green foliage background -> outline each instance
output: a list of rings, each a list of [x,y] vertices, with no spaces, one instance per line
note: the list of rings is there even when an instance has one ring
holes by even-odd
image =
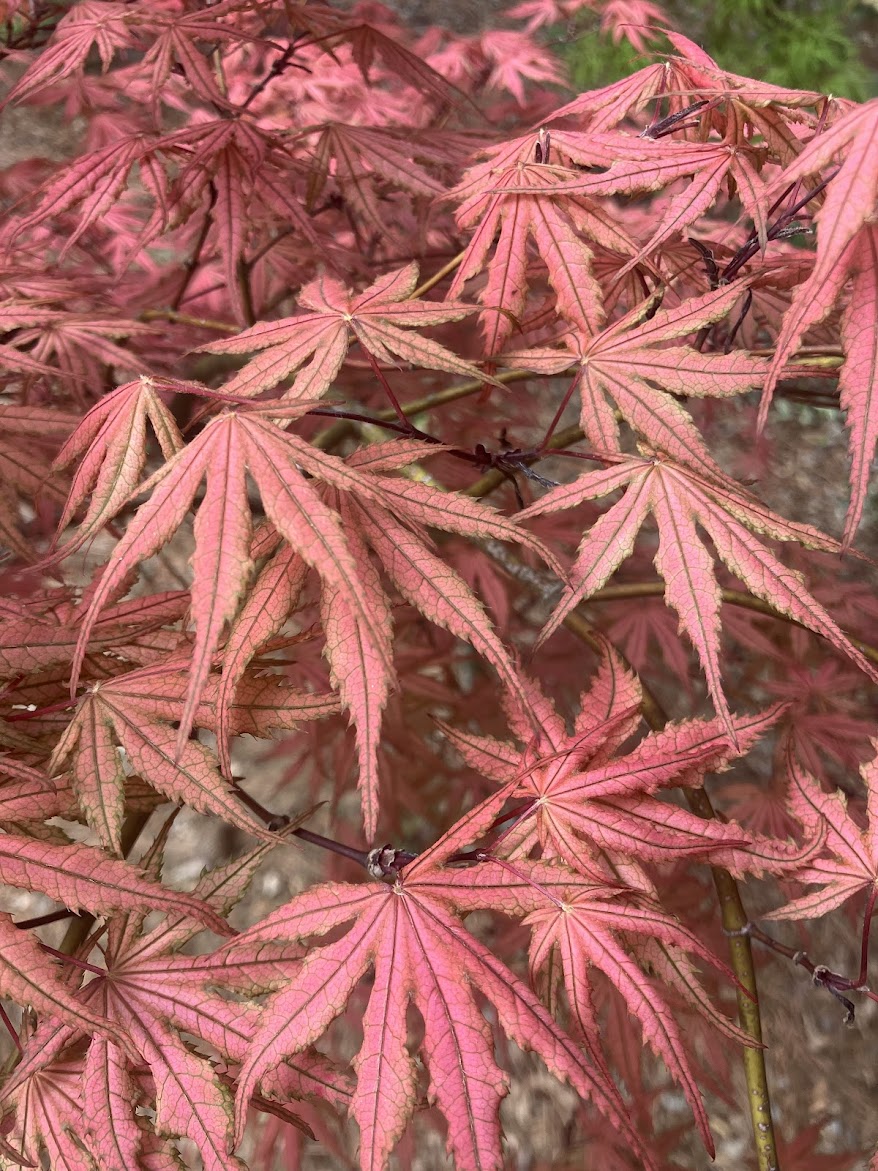
[[[695,6],[688,0],[667,0],[663,5],[675,27],[704,47],[725,69],[783,86],[813,90],[863,101],[878,94],[878,0],[713,0],[709,5]],[[627,43],[617,44],[599,31],[599,18],[584,12],[576,27],[556,31],[560,42],[556,46],[567,60],[577,90],[599,87],[624,76],[645,63]],[[663,38],[656,36],[655,46],[661,50]]]

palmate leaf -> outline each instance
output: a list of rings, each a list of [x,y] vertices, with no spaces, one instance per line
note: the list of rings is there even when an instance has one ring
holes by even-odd
[[[439,722],[440,726],[470,766],[500,784],[521,782],[531,758],[539,763],[544,756],[547,763],[566,758],[566,769],[589,762],[596,764],[605,763],[625,740],[636,731],[641,719],[642,690],[638,679],[623,663],[619,655],[605,639],[601,639],[601,662],[588,690],[583,694],[571,737],[555,706],[540,690],[537,684],[523,676],[522,680],[527,689],[530,709],[540,723],[539,737],[534,742],[531,728],[514,709],[508,708],[509,726],[519,740],[530,746],[527,759],[514,743],[480,735]]]
[[[572,870],[555,862],[518,861],[507,865],[486,859],[473,871],[461,871],[451,879],[460,910],[491,909],[525,916],[524,925],[531,928],[530,963],[532,982],[537,984],[547,967],[553,967],[558,959],[571,1015],[588,1045],[600,1050],[600,1034],[592,1003],[590,966],[601,970],[640,1023],[646,1038],[685,1092],[707,1151],[713,1157],[714,1149],[708,1120],[679,1028],[654,979],[649,978],[626,945],[625,935],[646,936],[674,949],[692,953],[712,964],[733,981],[733,974],[702,943],[648,896],[622,887],[588,884]],[[707,995],[698,985],[695,994]]]
[[[343,501],[341,513],[349,541],[353,533],[364,551],[359,564],[368,564],[368,546],[374,550],[388,576],[403,597],[430,620],[471,644],[496,670],[507,693],[516,697],[526,711],[527,702],[516,666],[494,629],[480,601],[456,572],[431,550],[428,536],[416,526],[400,522],[390,511],[370,503],[367,507]],[[335,670],[345,703],[356,713],[356,702],[366,706],[357,722],[362,764],[359,781],[368,838],[373,837],[377,807],[377,753],[381,714],[387,693],[375,686],[376,672],[363,650],[349,639],[347,645],[351,653],[347,676],[343,677]],[[344,613],[332,614],[344,600],[334,596],[327,602],[327,637],[339,641],[347,626]],[[380,605],[387,613],[388,631],[391,616],[376,577],[370,587],[370,596],[381,597]],[[379,709],[372,714],[368,709],[369,705]]]
[[[167,1136],[184,1134],[196,1144],[206,1171],[242,1171],[245,1165],[231,1154],[229,1138],[231,1121],[228,1094],[211,1065],[187,1046],[162,1011],[163,996],[154,994],[162,987],[153,979],[140,980],[137,952],[129,959],[123,942],[115,932],[111,935],[107,960],[113,983],[111,988],[106,981],[94,982],[88,999],[100,1005],[109,1016],[131,1020],[133,1041],[153,1074],[156,1085],[156,1130]],[[131,1134],[136,1124],[130,1113],[122,1131]],[[228,1018],[240,1011],[238,1006],[225,1003]],[[96,1065],[101,1055],[96,1053]]]
[[[183,956],[178,951],[199,929],[173,915],[144,935],[142,914],[112,920],[104,952],[108,975],[98,976],[75,994],[81,1010],[105,1020],[110,1031],[124,1021],[131,1025],[133,1054],[95,1036],[77,1069],[82,1091],[69,1096],[63,1116],[65,1126],[104,1171],[131,1171],[135,1167],[165,1166],[149,1161],[160,1135],[186,1137],[195,1143],[206,1167],[216,1171],[240,1171],[245,1165],[231,1154],[232,1104],[220,1063],[196,1050],[181,1034],[218,1054],[227,1068],[235,1068],[244,1058],[257,1026],[258,1010],[254,1004],[235,1002],[207,989],[219,986],[248,993],[275,988],[279,970],[270,947],[251,958],[244,949],[233,963],[216,963],[212,956]],[[28,1113],[20,1109],[28,1094],[55,1076],[77,1028],[48,1010],[3,1089],[1,1099],[19,1103],[20,1126],[12,1137],[35,1158],[43,1144],[50,1148],[55,1136],[28,1132]],[[264,1092],[278,1098],[277,1110],[289,1121],[298,1122],[288,1103],[295,1097],[318,1097],[345,1108],[351,1093],[348,1075],[320,1055],[308,1050],[267,1080]],[[242,895],[257,868],[278,838],[201,877],[192,897],[226,914]],[[139,1108],[144,1106],[154,1109],[154,1132]],[[255,1104],[269,1108],[262,1097]]]
[[[362,597],[359,573],[343,536],[337,515],[324,504],[313,486],[295,466],[296,451],[309,446],[256,419],[227,414],[212,421],[197,438],[162,467],[144,487],[153,489],[149,503],[138,511],[116,549],[112,563],[103,575],[84,618],[72,673],[75,682],[94,624],[102,608],[123,586],[129,572],[167,542],[189,511],[201,481],[207,477],[207,490],[195,520],[194,582],[190,591],[196,632],[191,681],[177,736],[178,752],[184,747],[224,623],[233,618],[249,578],[251,521],[246,478],[247,469],[258,486],[265,510],[275,526],[330,586],[344,590],[364,636],[381,654],[382,632]]]
[[[68,1168],[72,1171],[92,1171],[94,1164],[84,1144],[77,1140],[72,1125],[81,1111],[83,1072],[82,1058],[68,1057],[41,1068],[29,1082],[21,1087],[18,1093],[4,1100],[4,1105],[13,1106],[14,1114],[9,1117],[14,1126],[8,1140],[12,1153],[8,1159],[4,1157],[7,1147],[5,1142],[0,1157],[0,1166],[6,1171],[20,1164],[32,1167],[42,1167],[41,1152],[45,1152],[51,1166]],[[21,1150],[16,1157],[16,1147]]]
[[[534,978],[548,971],[551,986],[562,982],[575,1026],[592,1045],[599,1045],[599,1030],[591,995],[590,966],[600,968],[643,1026],[644,1034],[686,1093],[709,1152],[713,1147],[704,1109],[679,1028],[654,979],[662,979],[730,1037],[746,1043],[748,1039],[707,1003],[686,951],[728,972],[699,941],[660,908],[651,882],[632,858],[658,862],[700,852],[742,873],[771,869],[793,871],[819,853],[824,836],[816,831],[804,848],[759,838],[736,825],[709,823],[649,795],[664,786],[702,783],[705,771],[723,769],[735,755],[719,720],[670,724],[621,757],[613,754],[639,723],[640,685],[607,644],[600,664],[571,730],[533,685],[531,703],[541,722],[542,736],[535,741],[520,727],[527,748],[466,732],[443,729],[470,765],[502,783],[493,800],[495,841],[466,855],[480,860],[474,871],[457,871],[453,880],[458,908],[472,911],[486,906],[528,916],[524,923],[532,928],[531,968]],[[742,752],[776,721],[780,707],[735,723]],[[437,864],[430,851],[412,867]],[[619,876],[636,883],[636,890],[626,888]],[[537,847],[545,860],[532,861]]]
[[[157,200],[153,216],[141,235],[141,244],[164,229],[170,212],[174,223],[185,222],[196,211],[202,211],[220,250],[226,287],[238,321],[245,322],[247,318],[239,276],[239,266],[243,260],[249,232],[248,204],[253,200],[254,182],[264,166],[268,150],[268,136],[243,119],[222,118],[209,122],[197,122],[165,137],[157,144],[161,150],[179,158],[184,162],[166,198]]]
[[[155,327],[145,323],[106,316],[49,309],[34,309],[16,333],[15,344],[27,348],[31,358],[45,363],[68,382],[73,398],[86,403],[89,388],[100,383],[106,367],[120,367],[125,370],[142,368],[143,364],[136,352],[119,344],[119,339],[141,339],[155,333]]]
[[[3,1103],[14,1108],[9,1146],[14,1145],[8,1159],[0,1159],[4,1171],[21,1166],[42,1166],[41,1153],[50,1166],[72,1171],[131,1171],[179,1171],[182,1165],[175,1145],[147,1129],[145,1117],[130,1117],[134,1105],[149,1098],[142,1090],[149,1076],[128,1077],[126,1060],[117,1047],[94,1040],[85,1057],[69,1052],[43,1064],[11,1095]],[[101,1064],[101,1052],[109,1054]]]
[[[498,1169],[502,1166],[497,1111],[507,1083],[495,1063],[491,1033],[470,989],[478,989],[495,1007],[502,1029],[522,1047],[535,1051],[555,1073],[596,1104],[647,1168],[654,1164],[632,1131],[620,1098],[601,1067],[560,1030],[532,992],[463,927],[455,910],[456,875],[439,866],[444,855],[455,849],[462,834],[479,836],[493,814],[493,799],[472,814],[395,883],[325,884],[304,893],[243,934],[237,942],[245,948],[325,933],[350,922],[351,928],[336,942],[312,948],[304,960],[294,959],[288,984],[269,998],[239,1077],[236,1139],[242,1138],[248,1102],[266,1074],[283,1059],[315,1041],[344,1009],[353,990],[371,967],[375,974],[364,1018],[364,1042],[354,1062],[358,1077],[350,1109],[361,1130],[360,1162],[365,1171],[385,1167],[415,1105],[416,1070],[407,1046],[406,1010],[411,998],[424,1020],[423,1052],[430,1076],[430,1093],[448,1121],[450,1149],[459,1168]]]
[[[86,232],[97,223],[118,202],[126,188],[135,165],[147,167],[153,145],[145,135],[133,134],[78,157],[54,175],[34,193],[40,199],[34,211],[11,225],[12,242],[48,221],[55,220],[81,202],[79,221],[74,229],[68,233],[59,253],[63,259]],[[150,171],[161,181],[165,180],[160,168],[153,166]]]
[[[509,743],[442,726],[446,734],[470,766],[501,783],[498,801],[515,800],[519,811],[508,846],[514,846],[515,856],[526,858],[538,844],[546,856],[557,856],[591,880],[612,880],[602,857],[662,862],[681,856],[740,850],[741,858],[757,840],[737,825],[705,820],[651,795],[667,787],[700,784],[706,772],[718,771],[749,748],[778,719],[780,705],[754,717],[733,719],[733,733],[739,747],[732,749],[723,721],[693,721],[669,724],[663,731],[651,733],[626,755],[613,755],[637,727],[641,697],[639,687],[609,646],[589,691],[585,693],[571,735],[549,701],[530,683],[531,704],[540,721],[541,733],[535,740],[526,725],[511,720],[515,733],[527,746],[524,751]],[[752,869],[768,868],[771,858],[780,867],[798,865],[802,852],[783,843],[759,843]],[[735,854],[735,869],[747,865]]]
[[[853,543],[865,506],[872,462],[878,437],[878,258],[878,230],[868,223],[860,228],[838,256],[823,257],[819,250],[812,275],[795,289],[790,307],[784,318],[775,353],[766,381],[760,412],[760,422],[764,424],[777,381],[782,377],[786,362],[807,329],[818,323],[829,313],[850,278],[852,282],[850,294],[842,315],[841,339],[846,358],[839,374],[840,403],[846,412],[849,435],[851,498],[846,519],[844,537],[846,543]],[[818,215],[826,217],[825,206]]]
[[[708,211],[720,196],[724,182],[733,177],[746,212],[756,224],[760,240],[764,240],[766,229],[765,185],[758,173],[766,153],[745,143],[678,143],[665,139],[655,142],[645,135],[638,138],[639,158],[634,143],[626,144],[625,153],[602,174],[565,174],[558,168],[554,169],[557,180],[550,188],[555,197],[624,194],[658,190],[683,177],[693,177],[682,192],[672,198],[652,236],[618,273],[623,275]],[[574,161],[580,162],[576,139],[590,140],[592,136],[563,133],[556,136],[560,145],[568,149]],[[542,183],[538,188],[520,187],[527,192],[546,191]]]
[[[86,0],[73,6],[59,20],[53,32],[48,46],[38,57],[5,97],[3,104],[20,101],[47,86],[55,83],[82,69],[93,47],[97,48],[104,71],[109,67],[117,50],[131,46],[133,39],[128,27],[129,11],[99,0]]]
[[[146,423],[150,423],[165,458],[169,459],[183,447],[183,441],[173,416],[158,394],[158,390],[179,391],[185,386],[171,381],[142,377],[137,381],[120,386],[89,411],[55,458],[54,467],[63,468],[80,459],[58,527],[59,534],[65,529],[84,502],[88,501],[88,507],[75,538],[58,550],[56,557],[69,556],[84,544],[117,514],[139,483],[146,461]]]
[[[740,285],[729,285],[648,316],[656,303],[650,299],[590,339],[578,335],[568,340],[566,353],[546,348],[506,353],[500,361],[548,374],[579,366],[577,385],[581,400],[580,425],[597,450],[621,451],[619,425],[608,399],[612,400],[627,423],[653,446],[706,475],[722,475],[687,411],[667,394],[655,389],[656,385],[673,394],[701,397],[726,397],[744,393],[763,381],[769,362],[744,353],[704,354],[686,345],[666,346],[667,342],[689,335],[725,316],[741,297]]]
[[[222,918],[200,899],[161,887],[127,863],[106,858],[99,850],[83,845],[56,845],[11,834],[0,835],[0,881],[19,888],[39,891],[75,910],[87,908],[98,914],[118,910],[162,910],[169,914],[187,917],[224,935],[230,931]],[[130,1052],[131,1047],[125,1023],[110,1021],[74,996],[68,985],[58,978],[51,963],[30,934],[16,929],[8,915],[0,917],[0,931],[3,937],[0,968],[0,993],[21,1004],[34,1006],[43,1015],[60,1019],[68,1029],[106,1038]]]
[[[211,813],[246,832],[274,841],[263,825],[235,795],[229,783],[220,774],[212,751],[200,742],[189,739],[177,753],[174,724],[190,687],[186,670],[171,663],[130,672],[92,688],[58,742],[49,769],[71,767],[76,794],[89,823],[107,850],[121,853],[120,835],[125,806],[126,779],[119,752],[122,747],[132,768],[157,791],[203,813]],[[226,713],[227,728],[233,733],[266,737],[281,729],[292,730],[305,720],[320,718],[339,710],[333,695],[313,695],[296,690],[277,678],[250,679],[238,682],[237,699]],[[218,679],[208,679],[192,717],[196,725],[216,731]]]
[[[665,598],[678,613],[682,626],[698,652],[714,705],[734,742],[735,733],[722,687],[719,651],[720,595],[712,558],[695,526],[705,529],[722,561],[755,595],[809,629],[819,633],[853,661],[871,679],[878,683],[878,670],[851,642],[822,606],[807,591],[800,575],[782,565],[753,532],[779,540],[795,540],[807,547],[840,553],[841,545],[810,526],[785,521],[726,478],[708,479],[662,455],[649,460],[621,456],[618,465],[584,474],[570,484],[559,486],[518,515],[517,520],[548,513],[625,488],[624,497],[610,507],[583,537],[565,594],[541,635],[541,642],[550,635],[577,604],[602,586],[633,549],[636,536],[648,513],[652,512],[659,529],[659,546],[654,563],[665,582]]]
[[[0,821],[7,829],[15,822],[20,830],[22,824],[31,821],[40,823],[54,816],[65,816],[70,819],[76,818],[76,802],[68,777],[51,778],[39,769],[23,764],[5,753],[0,753]]]
[[[515,664],[495,632],[481,604],[459,576],[433,552],[424,527],[431,526],[475,539],[516,540],[516,529],[509,520],[479,502],[440,490],[424,482],[384,474],[406,466],[425,453],[416,441],[373,444],[349,457],[342,471],[327,468],[327,479],[349,492],[341,507],[346,530],[373,549],[386,573],[402,596],[433,622],[471,644],[496,670],[505,690],[522,713],[529,712],[529,702]],[[378,780],[362,766],[360,779],[366,823],[371,838],[371,814],[378,797],[369,790]],[[368,660],[359,654],[348,666],[374,687],[378,678]],[[552,555],[542,546],[530,546],[538,555],[554,563]],[[348,652],[357,648],[349,641]]]
[[[815,135],[792,163],[773,180],[768,189],[770,195],[784,190],[791,184],[815,175],[843,154],[843,162],[829,183],[823,205],[815,214],[818,230],[818,247],[815,267],[809,279],[797,289],[777,342],[769,379],[766,384],[760,409],[760,426],[764,425],[773,390],[785,364],[805,330],[825,317],[842,288],[846,273],[857,255],[848,245],[873,215],[878,185],[878,97],[850,111],[821,133]]]
[[[258,43],[256,38],[249,36],[232,25],[219,23],[217,17],[241,12],[244,7],[238,0],[211,5],[209,14],[201,11],[168,14],[147,8],[132,15],[131,24],[134,29],[159,33],[143,59],[143,65],[151,65],[149,89],[154,99],[162,92],[176,62],[182,70],[193,92],[203,100],[216,106],[229,106],[228,101],[219,89],[207,56],[197,47],[200,42],[250,41]]]
[[[674,59],[668,62],[650,64],[628,76],[598,89],[587,91],[554,111],[545,121],[552,122],[563,117],[574,116],[582,117],[594,134],[613,130],[628,114],[633,114],[644,107],[656,94],[665,91],[669,84],[668,74],[674,69]],[[670,88],[676,88],[674,81],[670,79]],[[687,79],[684,89],[689,87]]]
[[[109,1021],[77,1000],[33,936],[16,928],[10,915],[0,913],[0,936],[2,943],[0,950],[0,994],[24,1007],[32,1007],[41,1013],[62,1019],[70,1030],[109,1038],[124,1049],[131,1050],[126,1028]]]
[[[76,609],[66,596],[49,606],[36,605],[0,618],[0,676],[7,678],[39,671],[57,664],[69,664],[74,656],[80,630]],[[178,621],[185,613],[186,594],[181,590],[167,593],[144,596],[113,606],[106,610],[96,623],[92,637],[92,648],[126,645],[131,648],[143,637],[170,622]],[[37,695],[34,702],[47,702],[42,695]]]
[[[529,239],[533,241],[547,268],[547,278],[555,294],[557,310],[581,336],[588,337],[599,331],[606,315],[600,291],[592,272],[592,251],[583,237],[588,237],[615,253],[634,257],[638,247],[605,209],[590,201],[573,197],[560,204],[550,193],[554,169],[533,161],[536,138],[532,134],[494,148],[488,162],[472,167],[463,180],[448,196],[460,202],[455,215],[462,228],[478,224],[449,290],[449,299],[459,296],[466,282],[487,266],[488,276],[479,298],[486,311],[481,322],[488,355],[499,353],[512,333],[515,319],[523,315],[526,302]],[[620,134],[592,144],[589,161],[606,161],[608,151],[626,143]]]
[[[31,501],[42,496],[57,503],[63,492],[52,479],[45,444],[56,442],[58,437],[66,437],[76,422],[75,417],[53,409],[26,405],[0,404],[0,541],[27,560],[33,559],[33,549],[19,530],[17,522],[19,510],[17,499],[19,493]]]
[[[484,378],[479,369],[434,341],[406,331],[414,328],[456,321],[475,311],[475,307],[458,302],[436,302],[408,299],[417,286],[418,266],[415,261],[383,276],[358,295],[330,276],[323,276],[305,285],[298,295],[299,303],[312,312],[274,322],[263,322],[232,338],[207,344],[200,349],[213,353],[243,353],[265,351],[246,365],[224,388],[228,394],[250,396],[271,388],[312,359],[305,369],[300,371],[282,398],[286,400],[314,400],[322,396],[337,377],[352,340],[358,340],[362,347],[383,363],[409,362],[420,367],[447,371],[468,378]]]
[[[808,885],[819,884],[819,889],[793,899],[764,917],[773,920],[820,917],[841,906],[857,893],[873,889],[878,881],[878,755],[862,765],[861,774],[867,790],[867,826],[862,830],[847,811],[847,799],[842,792],[826,793],[815,778],[805,771],[791,753],[788,757],[789,801],[791,810],[808,832],[823,829],[826,835],[823,854],[793,874],[794,880]],[[878,739],[871,743],[878,754]]]
[[[354,555],[337,511],[328,506],[303,471],[342,492],[359,494],[367,508],[376,507],[410,525],[431,525],[470,537],[515,540],[535,550],[560,572],[560,567],[539,541],[485,505],[420,483],[358,467],[356,460],[342,461],[255,417],[227,413],[211,421],[196,439],[175,455],[142,487],[153,492],[129,525],[91,597],[81,625],[72,672],[74,687],[88,645],[104,606],[124,588],[130,571],[169,540],[188,512],[203,479],[208,483],[195,520],[194,580],[191,595],[195,634],[191,674],[177,737],[177,755],[193,750],[187,739],[224,626],[233,621],[250,576],[251,524],[247,474],[254,480],[272,526],[322,578],[326,589],[327,655],[344,700],[357,722],[368,836],[374,834],[376,813],[375,747],[380,713],[393,675],[389,639],[389,617],[367,561]],[[515,671],[472,594],[454,575],[444,575],[456,594],[457,620],[450,611],[439,621],[473,643],[500,671],[506,686],[515,688]],[[225,693],[223,712],[243,658],[265,632],[274,633],[280,615],[269,612],[263,627],[251,607],[247,614],[241,650]],[[404,457],[395,461],[385,452],[390,468],[413,459],[408,447]],[[465,602],[470,608],[469,620],[459,608]],[[400,527],[400,540],[409,535]]]
[[[378,575],[369,558],[370,547],[398,592],[429,619],[472,645],[497,671],[505,690],[524,712],[529,706],[514,662],[494,630],[480,602],[457,573],[436,555],[425,529],[428,525],[475,539],[521,540],[521,532],[512,522],[480,502],[444,492],[428,484],[390,475],[425,455],[422,442],[398,440],[365,447],[340,464],[314,450],[302,452],[303,466],[339,489],[338,509],[348,542],[360,570],[363,594],[386,635],[385,645],[390,656],[391,612]],[[322,594],[321,608],[333,678],[356,725],[360,765],[359,784],[368,839],[374,834],[378,808],[377,754],[382,714],[392,678],[369,644],[361,640],[344,593],[326,588]],[[304,580],[300,566],[287,550],[281,549],[265,567],[231,629],[225,652],[220,699],[220,732],[224,742],[228,732],[222,715],[235,692],[235,679],[260,643],[275,634],[291,612]],[[529,547],[560,569],[546,549],[538,543]],[[228,749],[224,745],[220,753],[228,776]]]
[[[576,768],[576,749],[569,755],[561,754],[558,766],[531,767],[525,780],[509,788],[509,796],[529,798],[534,804],[522,816],[515,835],[516,850],[524,853],[538,843],[551,854],[557,854],[589,878],[606,874],[600,855],[613,859],[667,862],[683,856],[709,856],[712,861],[740,874],[791,870],[800,866],[819,850],[822,838],[816,833],[802,847],[764,839],[736,824],[708,821],[650,795],[665,787],[701,785],[706,772],[721,771],[734,757],[745,752],[775,721],[781,709],[775,708],[752,718],[734,717],[732,730],[739,749],[731,750],[727,731],[720,721],[686,721],[647,736],[631,753],[602,765]]]
[[[224,777],[231,777],[230,739],[232,735],[232,713],[238,684],[248,664],[259,648],[277,633],[294,610],[307,578],[308,565],[293,548],[282,544],[260,571],[230,628],[224,649],[221,678],[217,696],[217,752]]]
[[[849,276],[853,278],[853,289],[843,317],[842,336],[845,360],[840,376],[841,399],[850,429],[851,495],[844,535],[846,543],[852,542],[861,519],[878,432],[878,335],[876,308],[878,277],[878,233],[871,222],[878,191],[878,98],[848,112],[822,133],[816,134],[791,164],[769,186],[770,195],[820,172],[841,156],[842,163],[829,182],[822,207],[815,214],[818,236],[817,256],[810,277],[795,289],[790,307],[784,317],[760,405],[759,426],[764,427],[774,390],[789,358],[807,330],[825,319],[840,295]]]
[[[414,160],[430,156],[418,146],[412,135],[378,127],[368,127],[332,122],[322,128],[314,150],[315,164],[309,176],[306,205],[312,209],[318,202],[330,173],[347,206],[355,210],[371,229],[383,237],[389,232],[381,205],[380,193],[376,189],[376,179],[385,181],[426,199],[433,199],[443,194],[445,188]]]
[[[129,863],[110,858],[94,847],[78,844],[63,845],[44,842],[17,834],[0,834],[0,882],[26,890],[38,891],[74,910],[87,909],[97,914],[119,911],[146,911],[156,909],[170,914],[185,915],[221,934],[228,934],[229,930],[221,918],[203,903],[189,895],[168,890],[146,878],[140,870]]]
[[[590,134],[614,129],[628,114],[634,114],[659,95],[667,98],[669,115],[687,110],[701,93],[715,99],[695,114],[696,128],[692,137],[706,139],[712,128],[721,136],[739,137],[744,120],[742,114],[751,119],[762,129],[780,126],[790,139],[795,139],[781,116],[787,110],[820,105],[824,98],[817,92],[789,89],[735,74],[723,69],[698,45],[682,34],[666,28],[664,34],[678,52],[659,62],[647,65],[631,75],[604,87],[581,94],[551,114],[550,121],[573,116],[584,118]],[[603,165],[610,166],[615,157],[609,153]]]

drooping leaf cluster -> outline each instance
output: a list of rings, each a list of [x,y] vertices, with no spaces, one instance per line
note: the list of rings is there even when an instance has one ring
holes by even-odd
[[[878,613],[872,592],[870,470],[878,437],[878,107],[776,86],[723,70],[650,3],[595,2],[605,28],[643,54],[661,23],[673,48],[620,82],[573,96],[539,31],[573,10],[552,0],[517,5],[499,28],[466,38],[437,27],[415,34],[383,6],[237,0],[89,0],[64,8],[5,4],[3,115],[27,127],[57,116],[53,158],[25,152],[2,172],[0,410],[0,883],[44,898],[31,915],[0,915],[0,986],[10,1054],[1,1088],[0,1164],[105,1171],[175,1168],[185,1138],[208,1171],[271,1167],[276,1147],[296,1166],[306,1138],[372,1171],[437,1125],[458,1168],[503,1167],[500,1105],[511,1084],[511,1039],[577,1093],[576,1140],[596,1166],[662,1169],[686,1138],[649,1122],[656,1076],[682,1089],[704,1151],[715,1152],[704,1093],[729,1055],[761,1049],[758,1034],[723,1011],[724,992],[757,1001],[696,910],[697,873],[772,883],[778,920],[832,912],[854,894],[868,893],[859,981],[820,968],[814,982],[838,996],[863,991],[876,878],[874,724]],[[846,413],[851,493],[838,537],[814,525],[819,484],[772,496],[778,424],[800,402]],[[201,819],[224,826],[235,846],[183,894],[164,865],[166,847]],[[298,894],[248,918],[246,890],[261,866],[276,866]],[[281,780],[260,785],[258,745],[272,738]],[[303,850],[335,852],[318,882]],[[725,810],[711,818],[706,783]]]

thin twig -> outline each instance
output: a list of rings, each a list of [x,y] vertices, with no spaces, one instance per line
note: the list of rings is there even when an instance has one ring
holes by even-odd
[[[459,253],[449,261],[432,276],[415,289],[408,299],[411,300],[418,299],[423,296],[448,275],[457,269],[465,256],[465,250]]]
[[[415,415],[479,393],[484,387],[483,380],[473,380],[421,397],[405,404],[409,415]],[[346,421],[340,421],[319,434],[310,442],[322,450],[329,450],[335,447],[354,432],[352,424]],[[494,380],[507,384],[535,377],[531,372],[520,370],[512,370],[493,375]],[[388,421],[396,418],[396,412],[391,409],[383,409],[376,412],[375,418],[379,421]]]
[[[192,253],[183,266],[184,270],[183,278],[170,306],[174,310],[179,310],[189,286],[201,260],[201,256],[213,219],[213,210],[217,197],[216,186],[211,182],[209,201]]]

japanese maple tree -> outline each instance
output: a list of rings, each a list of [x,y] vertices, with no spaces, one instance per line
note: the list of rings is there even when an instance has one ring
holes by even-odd
[[[0,1166],[86,1171],[311,1167],[314,1151],[364,1171],[442,1163],[441,1146],[461,1171],[569,1164],[622,1169],[700,1167],[716,1153],[712,1116],[738,1158],[747,1140],[759,1171],[824,1157],[812,1117],[777,1141],[771,1112],[772,1004],[757,982],[753,941],[776,979],[849,1020],[870,1000],[870,930],[878,888],[878,615],[873,464],[878,424],[878,107],[728,73],[646,0],[527,0],[479,35],[413,28],[381,3],[330,6],[317,0],[87,0],[74,4],[0,3],[2,108],[22,140],[0,174],[0,883]],[[587,8],[640,59],[627,79],[576,95],[543,35]],[[573,1099],[563,1143],[541,1147],[514,1100],[546,1074]],[[826,915],[850,945],[831,968],[799,923]],[[849,480],[813,455],[840,415],[847,429]],[[878,1137],[849,1126],[838,1154],[869,1153]],[[50,151],[25,141],[41,118],[58,123]]]

